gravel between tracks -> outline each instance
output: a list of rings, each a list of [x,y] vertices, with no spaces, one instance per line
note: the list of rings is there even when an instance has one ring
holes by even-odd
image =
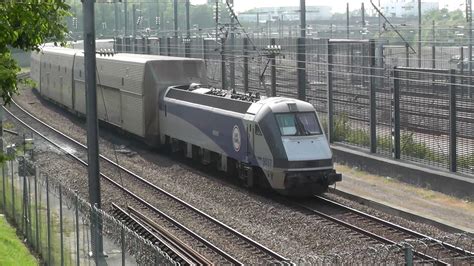
[[[120,164],[133,171],[212,216],[285,256],[295,261],[313,256],[347,252],[365,248],[367,241],[344,233],[336,227],[330,226],[315,217],[275,202],[268,198],[243,189],[228,182],[191,168],[166,156],[143,148],[127,138],[102,131],[100,142],[101,153],[110,158],[114,158],[114,146],[112,142],[116,142],[115,149],[119,145],[124,145],[138,154],[130,157],[121,153],[117,154]],[[69,114],[44,102],[28,89],[24,89],[16,99],[25,108],[43,120],[67,134],[80,141],[85,143],[85,131],[82,122]],[[443,236],[444,233],[431,226],[412,222],[398,217],[391,216],[343,199],[338,199],[351,206],[434,237]],[[70,168],[68,173],[61,172],[60,176],[81,191],[86,192],[87,180],[83,174],[74,174],[75,170]],[[104,186],[103,203],[105,207],[112,200],[122,201],[121,197],[110,191]],[[61,170],[65,168],[58,160],[49,160],[45,167]],[[152,194],[147,198],[153,198]]]

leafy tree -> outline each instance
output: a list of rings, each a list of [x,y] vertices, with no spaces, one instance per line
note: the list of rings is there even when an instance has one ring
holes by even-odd
[[[12,57],[10,50],[12,48],[17,48],[26,51],[40,50],[40,45],[51,40],[65,46],[64,40],[67,29],[64,23],[65,17],[69,15],[69,6],[61,0],[22,0],[18,1],[2,1],[0,4],[0,95],[5,105],[10,102],[12,95],[18,92],[16,75],[21,70],[17,63]]]

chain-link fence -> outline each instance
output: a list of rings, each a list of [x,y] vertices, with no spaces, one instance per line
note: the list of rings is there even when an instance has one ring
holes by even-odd
[[[208,80],[211,85],[226,88],[232,88],[262,95],[293,97],[308,101],[314,105],[332,142],[358,147],[373,153],[446,169],[474,176],[474,112],[473,105],[474,91],[466,59],[467,47],[441,46],[422,46],[421,63],[411,46],[390,44],[386,41],[362,40],[344,40],[284,37],[280,38],[247,38],[241,35],[232,42],[229,38],[216,40],[211,38],[204,39],[194,38],[190,44],[191,57],[202,58],[206,61]],[[160,54],[184,56],[181,52],[174,55],[173,50],[184,51],[186,43],[178,42],[174,50],[172,38],[162,38],[158,43]],[[455,97],[450,99],[451,91]],[[422,68],[416,69],[419,64]]]
[[[15,149],[13,145],[9,145],[7,154],[11,159],[1,164],[0,197],[0,207],[5,215],[24,237],[26,244],[39,255],[42,262],[48,265],[89,265],[94,263],[94,258],[90,256],[92,249],[90,245],[91,236],[90,217],[92,213],[99,215],[104,238],[114,250],[119,250],[121,257],[113,261],[118,264],[162,265],[175,264],[171,258],[152,243],[140,236],[110,215],[92,206],[76,192],[72,190],[61,181],[38,168],[32,160],[32,153],[24,147]],[[31,139],[24,141],[28,143]]]

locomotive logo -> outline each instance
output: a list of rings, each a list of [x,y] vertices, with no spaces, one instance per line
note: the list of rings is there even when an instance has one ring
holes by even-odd
[[[241,145],[241,137],[239,128],[236,124],[233,129],[232,136],[233,147],[236,152],[239,152]]]

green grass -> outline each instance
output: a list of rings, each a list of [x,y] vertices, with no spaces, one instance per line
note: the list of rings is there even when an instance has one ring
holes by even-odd
[[[36,216],[34,204],[34,198],[31,198],[31,214],[30,221],[31,221],[29,233],[31,236],[29,242],[33,249],[40,254],[42,260],[48,263],[47,222],[47,213],[46,202],[38,196],[38,217]],[[54,266],[60,264],[60,258],[59,219],[57,210],[52,208],[50,225],[51,231],[51,261]],[[64,265],[73,265],[74,263],[71,256],[70,257],[72,247],[67,237],[71,237],[74,232],[74,223],[71,219],[71,217],[63,217],[63,229],[65,242],[64,251]],[[6,180],[6,199],[5,206],[2,206],[3,196],[2,176],[0,171],[0,200],[0,210],[6,206],[5,216],[12,218],[13,214],[12,208],[11,177],[7,175]],[[15,211],[15,218],[18,228],[21,228],[22,198],[22,192],[20,188],[15,187],[14,192],[15,201],[14,205]],[[36,243],[35,235],[36,236],[35,224],[37,217],[39,221],[38,235],[39,233],[39,243]],[[2,256],[0,253],[0,266],[7,265],[24,265],[22,264],[6,264],[2,262]],[[33,189],[33,184],[31,184],[31,189]],[[38,191],[42,190],[38,186]],[[15,175],[15,179],[19,178]],[[54,193],[50,196],[53,197]]]
[[[5,217],[0,217],[0,265],[38,265],[38,261],[36,259],[29,251],[26,247],[20,240],[16,234],[15,229],[8,224]]]

